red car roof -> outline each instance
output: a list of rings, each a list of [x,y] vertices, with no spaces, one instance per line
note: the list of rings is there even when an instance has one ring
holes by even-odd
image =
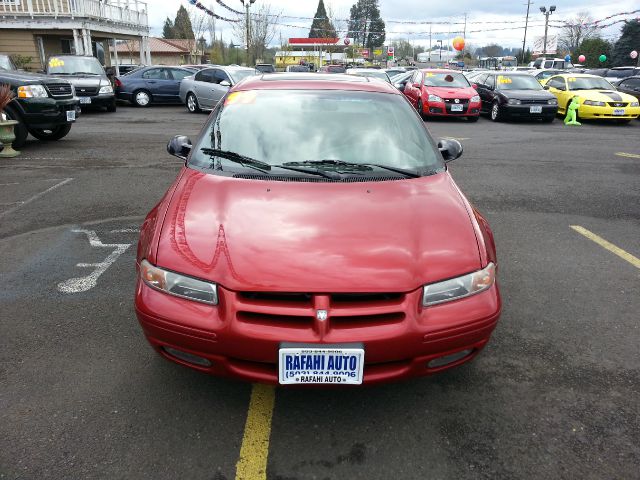
[[[238,84],[232,91],[249,90],[332,90],[355,91],[363,91],[396,94],[401,95],[400,91],[391,84],[374,79],[359,76],[339,74],[285,73],[272,74],[250,77]]]

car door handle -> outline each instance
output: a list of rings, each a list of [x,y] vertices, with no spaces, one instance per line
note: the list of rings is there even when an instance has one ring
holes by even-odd
[[[157,83],[157,81],[153,80],[149,80],[148,83],[153,84]]]

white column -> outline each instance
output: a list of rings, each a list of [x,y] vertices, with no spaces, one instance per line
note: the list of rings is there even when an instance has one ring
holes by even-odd
[[[146,37],[145,47],[146,59],[146,64],[148,65],[152,65],[149,37]]]
[[[140,63],[142,65],[146,65],[146,57],[145,59],[146,53],[146,38],[148,37],[142,36],[140,39],[139,45]]]
[[[117,40],[118,39],[114,38],[112,39],[113,43],[114,53],[115,69],[115,73],[116,77],[120,76],[119,65],[118,53],[117,48]]]
[[[77,29],[72,30],[73,34],[74,44],[75,54],[78,55],[82,55],[84,54],[84,50],[82,45],[80,41],[80,37]]]

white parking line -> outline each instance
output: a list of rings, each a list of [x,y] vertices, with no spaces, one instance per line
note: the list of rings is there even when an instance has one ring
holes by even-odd
[[[26,200],[19,202],[16,206],[5,211],[0,213],[0,218],[1,218],[34,201],[45,195],[50,192],[68,183],[74,179],[72,178],[68,178],[31,197]]]
[[[111,230],[110,233],[138,233],[140,230],[137,228],[124,228],[126,229],[121,229]]]
[[[86,235],[91,246],[95,248],[114,248],[113,252],[106,257],[102,262],[94,263],[79,263],[75,266],[82,268],[95,268],[88,276],[72,278],[58,284],[57,289],[63,293],[76,293],[85,292],[95,287],[98,279],[132,244],[103,244],[94,230],[75,229],[71,231],[75,233],[82,233]]]

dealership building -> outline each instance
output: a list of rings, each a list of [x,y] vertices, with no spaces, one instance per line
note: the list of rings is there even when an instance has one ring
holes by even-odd
[[[327,64],[358,63],[363,63],[364,59],[357,53],[353,59],[351,52],[347,53],[347,49],[353,45],[353,39],[347,38],[289,38],[286,47],[276,53],[275,58],[276,66],[281,68],[291,65],[296,65],[302,63],[312,63],[318,67]]]

